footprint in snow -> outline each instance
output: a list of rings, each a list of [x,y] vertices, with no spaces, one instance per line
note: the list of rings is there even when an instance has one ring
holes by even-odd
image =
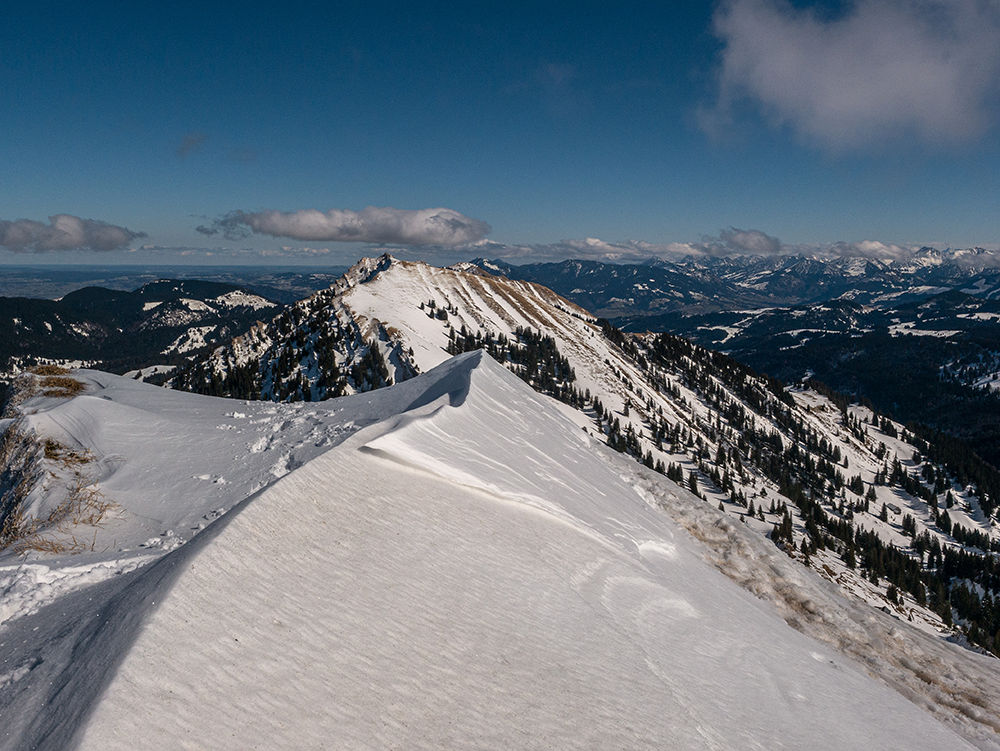
[[[181,538],[176,536],[173,530],[166,530],[161,536],[150,538],[139,547],[156,548],[168,552],[181,546],[184,542]]]
[[[191,476],[195,479],[203,481],[210,481],[214,484],[227,484],[227,480],[223,476],[219,475],[204,474],[202,475]]]
[[[35,657],[10,672],[0,675],[0,690],[9,684],[15,683],[20,680],[42,663],[42,658]]]

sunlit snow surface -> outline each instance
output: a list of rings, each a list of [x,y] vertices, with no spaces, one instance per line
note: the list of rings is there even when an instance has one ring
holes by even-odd
[[[920,707],[869,677],[854,662],[786,626],[771,605],[739,588],[705,561],[706,550],[653,503],[653,495],[548,402],[481,353],[471,353],[395,388],[314,406],[249,405],[174,393],[101,375],[91,376],[110,400],[105,419],[92,401],[78,399],[44,414],[69,435],[88,426],[92,443],[126,458],[107,485],[129,511],[120,532],[133,542],[168,522],[192,535],[197,518],[273,483],[155,563],[58,597],[51,605],[10,620],[0,635],[0,726],[4,748],[372,748],[942,749],[971,747]],[[122,553],[123,562],[151,553],[139,547]],[[157,412],[159,399],[174,399],[169,415]],[[256,419],[258,429],[236,433]]]

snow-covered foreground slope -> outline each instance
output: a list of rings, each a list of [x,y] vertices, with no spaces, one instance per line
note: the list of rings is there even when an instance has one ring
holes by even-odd
[[[776,748],[969,748],[969,744],[919,706],[870,677],[856,663],[788,627],[769,604],[738,587],[705,560],[706,551],[654,503],[654,493],[677,498],[656,475],[614,456],[490,358],[477,351],[397,387],[326,404],[332,431],[338,415],[359,429],[345,429],[310,459],[153,564],[59,598],[38,612],[13,619],[0,632],[0,715],[2,748]],[[193,435],[206,434],[221,401],[170,393],[178,424],[188,415]],[[128,398],[119,380],[94,375],[111,401]],[[215,458],[241,455],[239,445],[220,429]],[[159,494],[183,506],[184,492],[167,487]],[[161,391],[135,385],[153,403]],[[284,405],[254,405],[297,415]],[[197,455],[213,452],[207,438]],[[716,512],[697,501],[702,516]],[[118,430],[138,429],[124,419]]]
[[[111,506],[97,524],[74,523],[42,524],[37,533],[0,553],[0,622],[32,612],[61,593],[132,569],[178,547],[244,499],[323,452],[362,427],[403,411],[425,395],[421,384],[316,404],[281,405],[210,398],[159,388],[98,371],[77,371],[73,377],[85,386],[85,392],[72,399],[33,396],[18,406],[20,431],[45,444],[45,452],[36,470],[40,478],[23,503],[23,516],[45,520],[82,484]]]

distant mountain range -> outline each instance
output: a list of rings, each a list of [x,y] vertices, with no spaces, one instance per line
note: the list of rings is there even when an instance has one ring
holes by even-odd
[[[658,260],[640,265],[626,265],[577,260],[514,266],[498,260],[477,259],[471,262],[484,270],[511,278],[540,283],[595,314],[613,320],[672,314],[704,314],[721,311],[810,304],[848,298],[864,305],[896,305],[937,293],[955,290],[989,299],[1000,298],[1000,256],[983,250],[942,252],[926,247],[904,262],[854,257],[825,259],[796,256],[750,256],[698,257],[676,262]],[[662,328],[662,322],[650,323],[654,331]]]
[[[346,266],[307,267],[257,266],[235,266],[68,265],[0,265],[0,296],[49,299],[58,299],[85,287],[97,287],[121,291],[133,291],[146,284],[162,279],[211,281],[240,287],[270,300],[285,303],[294,302],[332,284],[347,270]]]
[[[1000,269],[994,266],[999,257],[986,251],[956,251],[945,253],[926,248],[906,262],[857,258],[751,257],[701,258],[680,262],[627,266],[581,261],[514,266],[478,258],[474,265],[488,271],[543,284],[630,332],[668,332],[731,355],[759,371],[793,384],[810,375],[842,393],[852,394],[902,421],[917,420],[968,440],[980,455],[1000,467]]]
[[[194,280],[158,280],[131,292],[92,287],[77,290],[58,300],[23,298],[0,298],[0,367],[7,377],[39,361],[79,361],[118,373],[156,363],[168,364],[182,361],[191,353],[226,342],[247,330],[258,319],[272,317],[279,304],[234,285]]]

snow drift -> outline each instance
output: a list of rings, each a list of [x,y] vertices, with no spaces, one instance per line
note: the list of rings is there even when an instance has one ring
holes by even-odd
[[[720,748],[969,748],[967,743],[913,704],[864,674],[850,661],[788,627],[767,604],[743,591],[703,560],[704,551],[603,458],[596,444],[554,407],[481,352],[456,357],[428,374],[387,390],[326,404],[328,426],[352,424],[310,456],[155,563],[71,593],[8,623],[0,635],[3,748]],[[142,392],[150,410],[160,396],[176,400],[173,420],[195,424],[232,402],[175,394],[94,374],[109,402]],[[233,477],[242,464],[231,442],[214,456]]]

